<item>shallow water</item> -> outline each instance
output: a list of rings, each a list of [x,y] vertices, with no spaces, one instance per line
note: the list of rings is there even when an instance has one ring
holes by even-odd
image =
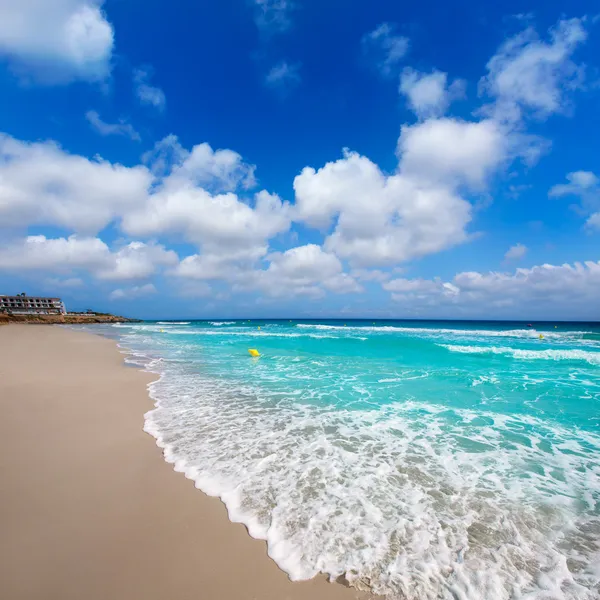
[[[156,437],[169,460],[201,489],[225,501],[231,520],[246,523],[252,536],[267,540],[270,556],[294,579],[310,578],[321,570],[334,578],[343,573],[353,585],[397,598],[478,600],[539,599],[597,600],[600,596],[600,326],[591,324],[545,325],[478,323],[327,321],[215,321],[211,322],[162,322],[99,327],[95,330],[118,339],[134,362],[162,375],[150,388],[158,407],[146,415],[146,430]],[[247,348],[258,348],[261,358],[250,358]]]

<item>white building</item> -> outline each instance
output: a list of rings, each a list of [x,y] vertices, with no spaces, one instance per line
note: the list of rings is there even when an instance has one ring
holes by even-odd
[[[66,310],[64,304],[60,298],[36,297],[31,297],[23,294],[15,296],[6,296],[0,295],[0,312],[8,312],[16,315],[21,314],[65,314]]]

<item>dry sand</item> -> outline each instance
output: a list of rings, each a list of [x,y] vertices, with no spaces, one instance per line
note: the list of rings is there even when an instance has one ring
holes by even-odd
[[[266,543],[251,539],[242,525],[230,523],[221,501],[205,496],[164,461],[153,439],[142,431],[144,413],[152,407],[145,386],[153,377],[123,365],[123,358],[112,341],[90,334],[45,325],[10,325],[0,328],[0,597],[4,600],[172,600],[195,599],[218,600],[352,600],[358,593],[337,583],[331,584],[322,577],[308,582],[294,583],[266,556]]]

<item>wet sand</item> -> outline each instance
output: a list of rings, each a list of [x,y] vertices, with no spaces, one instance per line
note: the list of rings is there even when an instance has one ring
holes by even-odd
[[[8,325],[0,328],[0,588],[2,600],[188,600],[351,600],[361,596],[354,590],[321,578],[293,584],[267,555],[265,543],[250,538],[244,526],[230,523],[223,503],[196,490],[192,483],[165,463],[152,437],[142,431],[144,413],[153,406],[145,387],[155,376],[125,366],[114,342],[94,335],[46,325]]]

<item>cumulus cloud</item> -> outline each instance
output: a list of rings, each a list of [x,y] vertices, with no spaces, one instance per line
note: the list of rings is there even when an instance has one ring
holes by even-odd
[[[112,300],[130,300],[156,293],[158,293],[154,285],[150,283],[140,286],[134,286],[127,288],[119,288],[114,290],[109,297]]]
[[[141,141],[141,138],[138,132],[134,129],[132,125],[123,120],[115,124],[111,124],[103,121],[97,111],[90,110],[85,114],[86,118],[94,130],[103,136],[116,135],[120,135],[128,137],[135,141]]]
[[[548,33],[549,40],[542,40],[532,26],[505,41],[487,64],[488,74],[480,80],[480,92],[495,98],[495,103],[485,109],[501,121],[519,121],[525,112],[529,112],[542,119],[553,113],[564,112],[568,106],[568,98],[566,92],[581,87],[584,79],[584,66],[572,61],[572,55],[587,37],[583,19],[574,18],[567,20],[560,20]]]
[[[317,170],[308,167],[293,181],[296,197],[295,218],[313,227],[326,228],[335,223],[334,229],[325,242],[325,248],[350,261],[353,267],[360,268],[395,264],[437,252],[464,242],[469,238],[466,229],[472,217],[472,206],[459,192],[460,186],[483,187],[487,179],[511,154],[511,144],[493,121],[468,122],[452,119],[436,119],[403,128],[398,144],[399,162],[398,173],[385,175],[378,166],[365,157],[347,151],[343,158]]]
[[[173,266],[179,262],[178,256],[174,251],[165,249],[161,244],[148,244],[137,241],[133,241],[111,254],[107,267],[97,271],[96,276],[100,279],[116,281],[122,280],[126,281],[147,279],[156,273],[159,267]]]
[[[254,253],[207,254],[188,256],[173,270],[173,274],[183,278],[195,280],[215,280],[228,281],[236,290],[258,290],[272,297],[295,296],[321,297],[325,295],[325,289],[339,294],[359,292],[363,289],[350,274],[344,273],[342,263],[334,254],[328,253],[316,244],[308,244],[287,250],[266,255],[267,248],[257,248]],[[267,268],[261,268],[256,262],[262,259],[268,262]]]
[[[242,157],[238,153],[228,149],[213,150],[209,144],[204,143],[194,146],[191,151],[187,151],[179,142],[176,136],[170,135],[156,143],[154,149],[144,155],[144,160],[155,174],[162,175],[170,175],[167,182],[169,186],[182,185],[206,186],[213,192],[232,191],[238,188],[249,189],[256,185],[255,172],[256,166],[244,162]]]
[[[91,159],[67,153],[53,142],[33,143],[23,142],[0,133],[0,227],[23,227],[37,224],[54,225],[79,233],[90,234],[97,233],[125,211],[144,204],[153,177],[146,167],[138,166],[130,168],[117,164],[112,164],[99,158]]]
[[[257,246],[250,249],[244,248],[240,250],[223,250],[216,253],[206,252],[185,257],[171,273],[183,278],[200,281],[227,281],[232,282],[244,278],[246,273],[254,268],[255,264],[268,253],[268,245]]]
[[[517,243],[509,248],[509,249],[504,256],[505,260],[517,260],[524,257],[528,250],[526,246],[520,243]]]
[[[68,272],[74,269],[82,269],[96,270],[108,265],[110,258],[110,251],[107,245],[98,238],[79,238],[74,235],[67,238],[50,239],[42,235],[37,235],[5,245],[0,248],[0,269],[16,271],[37,270],[47,272]]]
[[[395,34],[396,27],[394,24],[383,22],[372,31],[364,35],[362,39],[362,46],[364,54],[371,60],[373,60],[381,74],[385,76],[390,76],[394,73],[400,62],[408,52],[410,45],[409,38]]]
[[[115,224],[129,235],[151,237],[166,235],[177,236],[216,252],[232,248],[249,250],[265,246],[267,240],[290,227],[289,205],[274,195],[261,190],[249,200],[238,196],[233,190],[239,188],[243,191],[255,184],[254,166],[246,164],[238,154],[230,150],[214,150],[207,144],[196,145],[191,151],[176,148],[165,161],[163,149],[149,159],[151,168],[141,165],[129,167],[69,154],[53,143],[25,143],[6,136],[0,136],[0,224],[4,227],[24,227],[36,224],[57,226],[82,234],[96,234],[109,224]],[[161,163],[156,169],[165,168],[167,172],[160,175],[153,173],[154,159]],[[170,138],[170,149],[177,145],[176,138]]]
[[[466,84],[463,80],[455,80],[448,85],[448,74],[435,70],[430,73],[422,73],[407,66],[402,72],[399,89],[402,94],[406,96],[409,108],[421,119],[443,116],[453,100],[464,97]]]
[[[150,68],[140,68],[134,70],[133,77],[134,87],[136,95],[141,104],[152,106],[162,112],[166,107],[166,97],[163,91],[159,87],[150,85],[149,81],[152,75]]]
[[[496,168],[509,158],[522,152],[517,141],[513,138],[493,120],[467,121],[450,118],[428,119],[422,123],[411,126],[403,126],[398,143],[398,152],[403,172],[424,179],[434,179],[439,181],[481,187]]]
[[[299,71],[300,67],[300,64],[291,64],[286,61],[279,61],[267,74],[265,78],[265,84],[269,87],[281,91],[286,92],[299,85],[301,79]]]
[[[600,262],[589,261],[582,263],[556,265],[544,264],[527,269],[519,268],[512,273],[490,272],[464,272],[457,274],[449,283],[439,279],[427,280],[393,280],[383,284],[383,288],[392,293],[393,299],[409,312],[426,315],[431,314],[450,316],[493,315],[511,317],[527,315],[538,318],[591,318],[597,307],[597,299],[600,282]]]
[[[84,270],[99,280],[128,281],[148,279],[158,271],[159,267],[173,266],[178,263],[178,255],[173,251],[167,250],[161,245],[134,241],[112,252],[105,242],[98,238],[71,236],[67,238],[48,238],[42,234],[7,243],[0,247],[0,269],[4,271],[32,271],[63,274],[79,270]]]
[[[447,74],[434,71],[426,75],[407,68],[401,78],[401,90],[421,120],[416,124],[402,126],[397,148],[398,166],[394,173],[386,174],[366,157],[346,150],[343,158],[317,169],[308,166],[294,180],[296,199],[294,218],[311,226],[330,231],[324,243],[325,250],[348,260],[354,269],[397,264],[444,250],[469,240],[468,227],[473,215],[472,199],[486,191],[492,178],[515,161],[532,166],[549,147],[548,142],[525,131],[524,109],[539,115],[559,111],[564,107],[562,88],[576,87],[580,70],[571,60],[571,54],[585,38],[582,20],[560,21],[552,31],[550,43],[539,40],[531,29],[505,43],[488,64],[488,74],[481,82],[481,89],[494,97],[494,104],[479,112],[476,118],[468,120],[441,116],[453,97],[461,93],[462,83],[448,84]],[[397,64],[407,48],[390,42],[392,27],[385,24],[366,36],[362,43],[392,49],[387,61],[381,63],[383,71],[389,73],[393,65]]]
[[[255,8],[255,22],[261,33],[265,34],[280,33],[289,29],[292,24],[290,14],[296,8],[296,4],[290,0],[252,0]]]
[[[362,289],[352,277],[343,272],[343,267],[339,259],[333,254],[326,252],[319,246],[315,244],[308,244],[303,246],[292,248],[282,253],[274,253],[269,256],[270,263],[268,269],[255,273],[252,285],[258,287],[271,296],[281,296],[304,295],[314,297],[319,297],[324,295],[323,287],[336,293],[349,293],[358,292]]]
[[[600,180],[593,172],[587,171],[577,171],[566,174],[567,184],[558,184],[552,187],[549,192],[549,197],[557,197],[572,196],[578,198],[580,203],[576,208],[580,214],[587,217],[586,226],[591,229],[600,229]]]
[[[166,182],[164,186],[150,197],[149,202],[139,210],[132,211],[123,218],[123,230],[130,235],[145,236],[170,235],[182,235],[187,241],[200,245],[210,251],[217,251],[221,248],[253,249],[256,245],[262,246],[266,240],[289,228],[288,205],[282,202],[278,196],[262,191],[255,195],[253,207],[243,202],[233,193],[212,195],[203,188],[190,186],[181,186],[176,183]]]
[[[102,10],[103,0],[3,0],[0,4],[0,56],[4,56],[21,76],[31,76],[41,83],[64,83],[77,79],[91,81],[101,81],[110,75],[114,36],[113,29]]]
[[[560,111],[553,106],[565,106],[560,93],[556,105],[547,104],[525,90],[513,90],[504,72],[512,73],[512,62],[529,65],[519,71],[543,73],[542,81],[560,87],[576,80],[560,74],[570,72],[571,50],[581,42],[576,22],[560,22],[548,44],[534,37],[501,47],[483,85],[495,103],[469,120],[443,116],[457,91],[444,73],[404,70],[400,86],[420,121],[402,127],[397,145],[397,166],[386,171],[366,157],[347,149],[341,158],[317,168],[305,167],[294,180],[295,204],[265,190],[256,189],[255,167],[234,151],[199,144],[187,150],[173,134],[158,142],[137,166],[130,167],[71,154],[50,142],[25,143],[0,133],[0,227],[20,229],[41,225],[57,227],[78,235],[53,239],[36,236],[0,247],[0,269],[45,270],[65,278],[86,269],[96,280],[135,281],[140,285],[114,290],[118,298],[136,294],[153,274],[165,271],[179,290],[195,288],[200,296],[210,289],[207,282],[224,282],[234,290],[253,290],[271,297],[299,295],[316,298],[328,292],[353,293],[362,291],[361,282],[379,281],[402,303],[418,298],[422,306],[462,306],[476,294],[465,273],[451,281],[392,279],[388,268],[468,242],[475,204],[497,174],[518,160],[531,165],[544,149],[544,142],[525,133],[525,109],[536,114]],[[574,172],[565,183],[552,189],[550,196],[581,196],[589,227],[600,225],[600,208],[593,204],[599,181],[592,172]],[[389,24],[370,33],[363,43],[385,52],[380,66],[391,74],[406,50]],[[289,231],[293,222],[323,230],[323,245],[309,244],[273,253],[270,246],[274,238]],[[181,262],[175,253],[148,239],[191,244],[195,247]],[[123,123],[111,126],[94,113],[87,116],[100,132],[127,134]],[[98,236],[107,226],[128,238],[109,248]],[[510,296],[487,300],[509,306]],[[506,259],[516,259],[522,248],[508,251]],[[150,87],[146,71],[136,82]],[[553,63],[549,58],[549,47],[557,56]]]

